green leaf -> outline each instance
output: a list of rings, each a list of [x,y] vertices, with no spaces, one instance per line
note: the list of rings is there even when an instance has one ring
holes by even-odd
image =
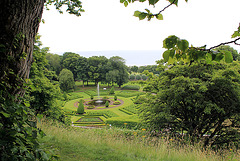
[[[162,14],[158,14],[157,16],[156,14],[156,18],[159,20],[163,20],[163,15]]]
[[[146,18],[147,14],[148,13],[141,12],[139,15],[139,20],[142,20]]]
[[[164,62],[168,62],[171,51],[170,50],[166,50],[163,54],[163,56]]]
[[[213,53],[207,53],[206,56],[207,61],[212,61],[212,57],[213,59],[212,54]]]
[[[175,2],[174,3],[177,7],[178,3],[178,0],[167,0],[171,3]]]
[[[177,42],[177,45],[180,50],[184,52],[186,52],[186,50],[187,50],[189,46],[189,42],[186,40],[181,40]]]
[[[154,5],[160,0],[149,0],[149,5]]]
[[[169,49],[175,47],[175,46],[177,43],[179,38],[174,35],[172,35],[170,36],[163,41],[163,48]]]
[[[175,59],[170,57],[169,56],[168,64],[173,64],[175,61]]]
[[[5,117],[7,118],[10,117],[10,114],[6,113],[2,111],[0,113]]]
[[[135,11],[133,16],[138,17],[140,17],[138,16],[142,13],[139,11]]]
[[[148,14],[150,14],[150,10],[146,9],[144,10],[146,10]]]
[[[126,1],[124,0],[120,0],[120,3],[124,3]]]
[[[240,36],[240,32],[236,31],[235,31],[232,36],[232,38],[235,38]]]
[[[224,57],[223,53],[217,53],[215,59],[214,60],[219,62],[219,61],[223,59]]]
[[[233,61],[233,57],[231,52],[230,51],[222,50],[220,51],[223,52],[225,55],[225,62],[228,63],[232,63]]]
[[[170,50],[170,52],[169,56],[172,58],[173,58],[175,54],[175,50]]]
[[[124,3],[125,8],[126,7],[128,6],[128,2],[126,0]]]

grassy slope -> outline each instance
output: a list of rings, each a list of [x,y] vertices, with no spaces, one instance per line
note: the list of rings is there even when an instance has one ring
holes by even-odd
[[[113,129],[94,129],[68,128],[64,128],[59,126],[51,126],[50,124],[46,124],[42,123],[41,127],[47,135],[47,136],[41,139],[40,141],[43,148],[51,149],[60,156],[60,160],[67,161],[100,161],[98,160],[107,161],[133,161],[137,160],[150,161],[162,161],[166,160],[179,161],[206,161],[211,160],[215,161],[222,160],[237,160],[238,156],[232,153],[224,159],[217,155],[213,152],[209,150],[203,152],[195,147],[181,147],[181,148],[174,146],[171,141],[162,139],[154,140],[154,144],[150,143],[153,141],[147,139],[140,136],[136,137],[132,137],[130,140],[125,138],[125,133],[129,132],[123,129],[120,130],[112,128]]]

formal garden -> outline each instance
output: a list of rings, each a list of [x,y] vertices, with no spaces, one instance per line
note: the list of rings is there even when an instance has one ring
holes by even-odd
[[[101,127],[110,126],[121,127],[125,127],[133,129],[141,128],[139,122],[138,110],[140,106],[137,104],[132,103],[139,95],[143,95],[146,93],[139,90],[142,85],[125,85],[121,88],[108,86],[101,84],[99,90],[99,97],[97,87],[93,85],[89,86],[85,86],[84,88],[80,88],[81,90],[77,90],[73,92],[68,93],[69,101],[66,101],[63,108],[67,115],[71,117],[71,121],[73,126],[79,127]],[[82,102],[84,110],[80,113],[77,112],[80,102]],[[103,102],[102,104],[94,103],[99,100]],[[77,89],[81,82],[76,82]]]

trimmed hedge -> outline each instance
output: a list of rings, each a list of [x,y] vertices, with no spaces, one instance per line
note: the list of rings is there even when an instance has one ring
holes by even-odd
[[[118,110],[122,112],[123,112],[128,115],[133,115],[133,113],[129,111],[124,109],[125,108],[122,108]]]
[[[138,95],[142,95],[145,94],[145,93],[137,91],[132,91],[134,90],[129,91],[131,90],[127,91],[123,90],[125,91],[121,91],[116,94],[118,96],[128,98],[129,97],[133,97]]]
[[[123,109],[126,111],[127,111],[133,114],[137,114],[138,113],[138,109],[136,109],[140,107],[137,107],[137,106],[133,104],[134,105],[132,105],[122,108]]]
[[[117,120],[108,120],[107,119],[106,124],[111,124],[111,126],[119,127],[121,128],[136,129],[140,129],[141,126],[140,126],[139,122],[131,121]]]
[[[118,117],[120,117],[118,115],[111,111],[89,111],[85,114],[88,116],[104,116],[105,118]]]
[[[139,90],[140,88],[140,86],[136,85],[126,85],[122,87],[122,90],[127,90],[125,89],[130,90]]]

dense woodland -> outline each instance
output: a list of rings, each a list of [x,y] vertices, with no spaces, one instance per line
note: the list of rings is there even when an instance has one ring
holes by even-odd
[[[138,66],[127,67],[123,58],[115,56],[108,59],[104,56],[83,57],[75,53],[67,52],[61,56],[49,53],[47,48],[42,48],[37,32],[42,14],[44,5],[55,5],[57,10],[62,12],[61,7],[66,5],[68,13],[80,16],[83,9],[80,1],[76,0],[50,1],[37,0],[33,2],[28,0],[17,1],[1,0],[0,5],[0,50],[1,54],[0,61],[0,133],[0,160],[47,160],[54,159],[54,155],[49,155],[47,151],[41,149],[38,141],[40,136],[44,136],[44,132],[37,126],[37,122],[43,118],[61,123],[61,125],[68,126],[70,122],[65,112],[57,102],[57,100],[66,100],[66,93],[75,90],[75,81],[82,81],[85,86],[92,81],[96,85],[100,82],[111,86],[115,84],[119,87],[131,80],[141,80],[145,81],[143,90],[145,91],[144,95],[133,98],[135,103],[140,105],[140,124],[145,126],[148,130],[149,137],[159,137],[166,135],[170,138],[179,139],[178,145],[189,144],[194,145],[199,142],[203,142],[202,147],[210,147],[216,150],[234,147],[238,152],[240,139],[240,72],[239,53],[227,44],[233,44],[239,45],[240,33],[240,26],[232,35],[233,41],[223,43],[210,48],[189,46],[189,42],[174,35],[170,36],[163,41],[163,46],[166,50],[163,54],[163,59],[157,61],[157,65],[136,67]],[[162,21],[163,17],[162,12],[169,7],[177,4],[178,0],[168,0],[170,4],[158,13],[154,14],[147,10],[143,12],[137,11],[133,14],[141,20],[156,18]],[[136,1],[134,0],[120,0],[125,6]],[[148,0],[149,5],[154,5],[160,1]],[[186,137],[187,142],[181,142],[182,137]]]

